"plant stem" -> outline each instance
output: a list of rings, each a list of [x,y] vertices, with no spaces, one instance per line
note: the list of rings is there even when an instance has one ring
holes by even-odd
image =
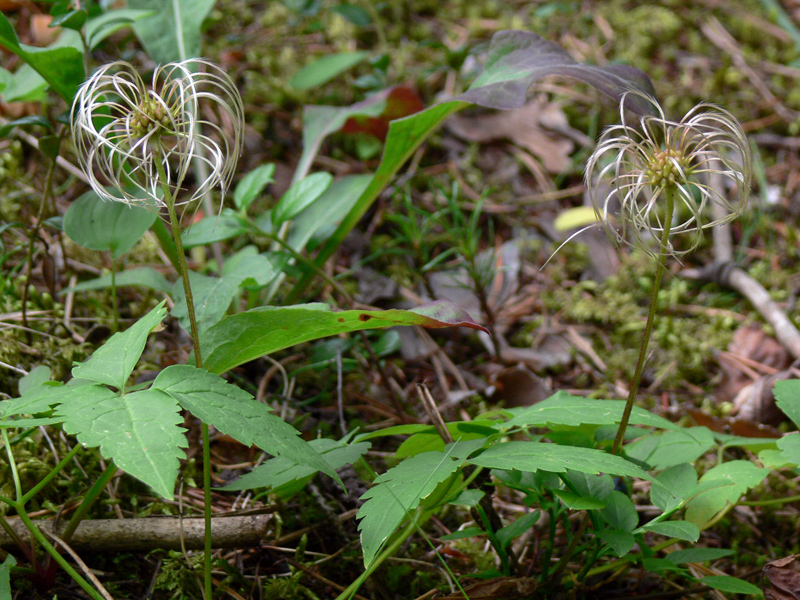
[[[180,222],[175,209],[175,201],[170,188],[166,183],[167,179],[164,166],[158,155],[155,161],[164,194],[164,200],[168,210],[171,226],[179,263],[179,271],[183,284],[187,305],[196,364],[197,368],[202,368],[202,358],[194,304],[189,280],[184,248],[182,247]],[[211,484],[209,427],[204,421],[201,425],[203,468],[204,513],[205,524],[204,541],[204,594],[205,600],[212,600],[211,555],[212,535],[211,522]]]
[[[612,454],[617,454],[621,448],[635,399],[640,385],[648,347],[658,304],[658,296],[668,252],[669,237],[674,209],[674,199],[675,187],[667,186],[662,193],[666,207],[659,249],[657,268],[653,286],[648,315],[637,364],[624,410],[612,448]]]
[[[61,534],[61,539],[68,543],[77,528],[99,496],[102,491],[118,471],[118,467],[111,462],[105,470],[90,489],[86,496],[72,516],[65,529]]]

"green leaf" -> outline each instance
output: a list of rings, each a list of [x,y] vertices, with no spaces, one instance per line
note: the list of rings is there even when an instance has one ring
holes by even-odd
[[[570,510],[592,510],[604,508],[606,505],[604,501],[596,498],[582,496],[566,490],[553,490],[553,494],[559,498]]]
[[[485,63],[485,71],[474,82],[467,92],[451,100],[434,106],[408,117],[391,121],[382,160],[372,180],[354,206],[314,259],[319,268],[329,259],[383,190],[394,175],[433,131],[450,115],[474,103],[486,107],[507,109],[521,107],[526,101],[528,88],[537,80],[549,75],[564,75],[586,81],[618,102],[622,94],[632,88],[637,88],[655,97],[653,86],[646,74],[639,70],[622,65],[603,67],[579,64],[562,49],[534,33],[519,31],[501,31],[493,36]],[[313,147],[304,136],[304,160],[310,162],[321,142],[321,138],[340,127],[331,117],[347,119],[333,110],[327,125],[325,120],[309,137],[315,137]],[[634,99],[628,106],[642,113],[652,113],[653,107],[643,100]],[[289,299],[297,297],[312,279],[313,274],[308,273],[296,285]]]
[[[450,499],[448,503],[456,506],[473,507],[478,505],[480,501],[485,495],[484,491],[477,489],[465,489],[454,498]]]
[[[202,56],[201,47],[201,25],[213,6],[216,0],[127,0],[128,8],[151,12],[153,16],[149,16],[134,23],[134,29],[149,55],[156,63],[163,64]]]
[[[795,465],[800,465],[800,433],[794,433],[785,436],[779,439],[777,444],[779,449],[781,450],[781,458],[788,463],[791,463]]]
[[[534,511],[524,515],[496,532],[496,536],[502,547],[508,547],[512,540],[516,537],[523,534],[535,524],[540,515],[540,511]]]
[[[775,382],[774,394],[777,405],[794,423],[798,427],[800,427],[800,380],[796,379]]]
[[[471,458],[467,461],[487,468],[502,469],[514,469],[525,472],[540,470],[559,473],[564,472],[568,469],[593,474],[604,472],[613,475],[631,476],[646,479],[652,479],[646,472],[624,458],[595,449],[566,446],[548,443],[517,441],[498,443],[476,457]]]
[[[650,465],[656,469],[662,469],[682,463],[692,462],[704,454],[716,444],[714,434],[707,427],[692,427],[673,431],[669,431],[659,435],[649,435],[625,447],[625,454],[631,458]]]
[[[421,500],[432,494],[439,484],[453,475],[460,464],[440,452],[430,452],[411,457],[376,478],[374,486],[360,498],[365,501],[357,513],[364,557],[365,567],[369,567],[383,544],[412,511],[416,509]]]
[[[326,83],[364,60],[369,56],[369,52],[358,51],[356,52],[346,52],[323,56],[315,60],[301,69],[289,82],[292,87],[299,90],[306,90]]]
[[[237,259],[231,268],[223,269],[222,277],[211,277],[189,271],[189,280],[192,290],[197,325],[201,333],[221,320],[239,291],[239,287],[248,280],[255,280],[256,284],[264,285],[273,277],[273,267],[265,256],[257,255],[248,255]],[[179,280],[172,285],[172,297],[176,300],[170,315],[179,319],[181,326],[187,331],[191,330],[183,283]]]
[[[691,549],[678,550],[666,555],[666,559],[675,564],[696,563],[710,561],[714,560],[735,554],[734,550],[713,548],[689,548]]]
[[[673,537],[694,543],[699,539],[700,531],[694,523],[680,520],[676,521],[669,521],[647,524],[642,527],[643,530],[652,532],[667,537]]]
[[[276,167],[275,163],[271,163],[255,168],[244,176],[235,187],[234,196],[234,203],[237,209],[245,212],[252,203],[263,191],[266,186],[274,181],[274,175]]]
[[[485,535],[485,532],[479,528],[475,527],[471,527],[465,529],[456,531],[448,535],[442,536],[441,535],[440,539],[446,541],[453,541],[473,537]]]
[[[138,10],[132,9],[114,9],[106,12],[89,20],[86,24],[85,35],[90,49],[94,49],[105,39],[110,35],[122,28],[131,25],[135,22],[149,16],[153,16],[153,11]]]
[[[57,410],[57,415],[64,418],[64,430],[76,436],[81,443],[90,447],[99,446],[103,457],[114,461],[117,466],[151,487],[164,498],[172,498],[179,467],[179,459],[186,455],[181,449],[188,445],[183,429],[180,425],[183,421],[176,400],[159,390],[145,390],[130,393],[120,397],[102,386],[82,386],[88,393],[76,395],[60,405]]]
[[[606,519],[613,529],[631,532],[637,528],[639,519],[635,506],[629,497],[621,492],[615,490],[604,498],[606,506],[598,512]]]
[[[20,415],[35,414],[49,411],[51,407],[61,402],[65,394],[68,394],[70,389],[56,382],[49,382],[28,389],[18,398],[4,401],[0,403],[0,417],[4,419],[13,416]]]
[[[635,543],[635,537],[628,531],[614,529],[610,529],[596,532],[597,536],[609,545],[617,557],[621,557],[627,555],[631,550]]]
[[[161,273],[150,267],[139,267],[118,272],[115,277],[115,285],[118,287],[138,285],[165,293],[169,293],[173,286]],[[112,284],[112,276],[110,272],[100,277],[79,283],[72,287],[67,288],[60,291],[58,295],[64,295],[73,292],[81,292],[91,290],[110,288]]]
[[[599,502],[605,507],[605,503],[601,501],[612,492],[616,488],[612,477],[606,474],[596,475],[591,475],[578,471],[567,471],[563,476],[564,480],[569,483],[571,489],[572,489],[583,498],[587,500],[593,500]]]
[[[189,365],[174,365],[162,371],[153,382],[152,388],[169,395],[202,421],[213,426],[224,434],[229,435],[247,446],[255,444],[270,454],[281,456],[297,464],[303,464],[322,471],[338,481],[335,471],[327,462],[302,439],[296,429],[272,413],[267,405],[256,401],[249,393],[227,382],[219,376]]]
[[[398,447],[395,453],[395,457],[402,458],[430,451],[444,451],[445,443],[434,426],[425,430],[412,435]],[[461,441],[485,439],[500,432],[493,427],[493,423],[489,421],[464,421],[447,423],[447,427],[453,439]]]
[[[325,172],[318,172],[309,175],[301,180],[294,183],[281,198],[273,209],[272,218],[273,224],[276,228],[286,221],[290,220],[317,200],[330,186],[333,180],[333,176]]]
[[[287,241],[288,245],[297,251],[302,251],[310,241],[321,242],[328,238],[351,208],[367,186],[371,177],[367,175],[350,175],[336,179],[319,198],[294,218]]]
[[[185,248],[191,248],[196,246],[205,245],[220,241],[224,241],[244,234],[250,229],[249,224],[238,214],[232,210],[225,208],[219,215],[209,216],[192,225],[181,234],[181,241]]]
[[[79,85],[83,82],[85,75],[82,55],[77,49],[70,47],[41,48],[20,44],[11,24],[4,15],[0,12],[0,43],[28,64],[70,105]]]
[[[651,487],[650,494],[651,502],[663,511],[667,512],[676,508],[687,498],[689,493],[697,485],[697,474],[693,466],[687,462],[673,466],[663,471],[655,478],[664,485]]]
[[[273,492],[282,486],[294,481],[309,478],[318,472],[313,467],[303,464],[297,464],[285,458],[281,457],[268,460],[237,480],[221,489],[228,491],[236,491],[267,487],[273,488]],[[335,470],[356,461],[370,448],[370,444],[366,442],[360,442],[348,444],[325,438],[320,438],[309,441],[310,446],[324,458],[331,468]]]
[[[41,126],[49,130],[53,129],[51,122],[45,117],[37,115],[28,116],[17,119],[4,124],[0,129],[0,137],[5,137],[12,131],[14,127],[23,126]]]
[[[9,554],[0,566],[0,600],[12,600],[13,596],[10,584],[11,569],[16,565],[16,561],[13,555]]]
[[[750,462],[743,460],[736,460],[717,465],[705,473],[700,480],[701,483],[720,480],[730,484],[726,486],[704,492],[688,501],[685,519],[694,523],[701,529],[720,511],[724,509],[728,503],[735,503],[743,493],[762,482],[769,473],[769,469],[760,469]]]
[[[20,395],[25,395],[25,393],[46,383],[50,380],[51,374],[50,368],[44,365],[38,365],[32,369],[29,373],[21,378],[18,383],[19,391]],[[4,406],[0,403],[0,407]]]
[[[684,570],[667,559],[649,558],[642,558],[642,566],[648,571],[653,573],[674,572],[683,572]]]
[[[112,386],[120,390],[124,389],[125,385],[140,357],[144,349],[148,335],[166,317],[165,301],[162,301],[159,305],[125,331],[115,334],[86,361],[73,367],[72,374],[73,378],[83,379]]]
[[[701,579],[700,583],[721,591],[729,593],[753,595],[759,595],[763,597],[763,591],[758,587],[750,583],[739,578],[728,576],[706,576]]]
[[[201,337],[201,349],[206,369],[219,374],[251,360],[300,343],[343,333],[368,329],[379,329],[401,325],[416,325],[432,328],[459,326],[484,329],[452,303],[439,301],[410,310],[362,311],[358,310],[331,312],[329,307],[301,305],[281,308],[261,307],[226,317],[211,327]]]
[[[24,64],[13,73],[0,67],[0,95],[5,102],[42,102],[45,98],[48,84],[29,64]],[[13,127],[4,126],[0,131],[5,137]]]
[[[140,207],[130,206],[120,202],[104,202],[92,189],[79,197],[71,204],[64,217],[63,225],[65,233],[76,243],[83,247],[95,250],[111,252],[115,260],[130,250],[153,224],[157,217],[156,213],[147,210]]]
[[[558,425],[575,426],[588,424],[597,425],[619,424],[625,405],[625,401],[593,399],[573,396],[564,391],[560,391],[549,398],[532,406],[507,410],[514,416],[506,423],[506,427],[542,427]],[[667,420],[634,405],[629,421],[630,425],[640,425],[665,429],[680,430],[680,427]]]

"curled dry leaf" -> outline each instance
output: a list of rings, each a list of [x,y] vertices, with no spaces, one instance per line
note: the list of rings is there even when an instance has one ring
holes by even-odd
[[[770,583],[770,587],[764,590],[766,600],[800,600],[800,559],[800,555],[795,554],[784,558],[769,562],[764,566],[763,571]]]
[[[563,112],[558,105],[546,102],[544,98],[536,98],[519,109],[502,112],[495,112],[463,117],[451,117],[446,125],[453,134],[467,141],[484,143],[498,140],[506,139],[527,150],[540,159],[547,170],[556,174],[569,166],[574,144],[570,139],[580,135],[583,142],[583,134],[571,129]]]

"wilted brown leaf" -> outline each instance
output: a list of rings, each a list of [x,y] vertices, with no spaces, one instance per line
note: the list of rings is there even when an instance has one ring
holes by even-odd
[[[799,553],[770,562],[765,565],[763,569],[763,573],[769,580],[771,587],[764,590],[765,596],[767,600],[800,600],[800,557]]]

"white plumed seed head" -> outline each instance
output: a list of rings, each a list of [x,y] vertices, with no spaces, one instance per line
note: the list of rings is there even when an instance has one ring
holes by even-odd
[[[227,192],[243,145],[244,109],[238,90],[228,75],[216,65],[201,58],[164,65],[156,69],[149,89],[132,65],[121,60],[101,67],[81,86],[73,103],[71,115],[73,140],[80,165],[95,192],[103,199],[157,209],[165,205],[163,193],[165,185],[176,204],[186,204],[202,197],[211,189],[219,187],[223,195]],[[208,164],[209,175],[202,181],[198,181],[194,192],[188,197],[181,194],[191,161],[196,157]]]
[[[751,181],[751,156],[750,147],[741,125],[729,112],[709,104],[699,104],[677,122],[667,120],[657,101],[633,90],[627,94],[642,95],[656,107],[658,115],[640,117],[638,129],[625,124],[625,96],[620,103],[621,124],[605,130],[587,164],[586,182],[596,214],[604,222],[615,241],[640,248],[651,254],[681,255],[693,251],[702,241],[704,230],[738,218],[747,206]],[[662,196],[668,188],[675,201],[674,219],[669,228],[669,237],[688,235],[691,242],[678,251],[670,241],[653,251],[652,241],[660,241],[665,228]],[[712,175],[724,182],[721,186],[713,180]]]

